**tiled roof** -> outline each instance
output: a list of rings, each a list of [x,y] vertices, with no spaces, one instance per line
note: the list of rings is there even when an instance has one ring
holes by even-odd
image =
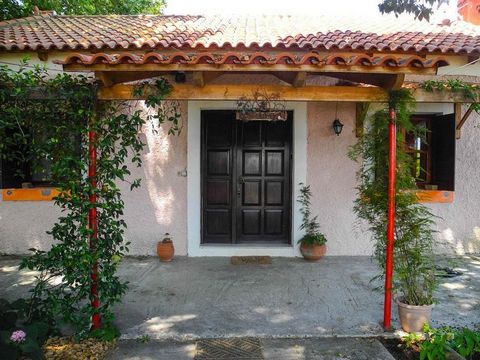
[[[284,16],[235,16],[231,17],[211,16],[177,16],[145,15],[135,16],[119,15],[97,16],[56,16],[42,15],[0,23],[0,50],[6,51],[31,50],[78,50],[143,49],[148,50],[167,48],[195,49],[208,48],[255,48],[264,47],[315,50],[435,53],[476,54],[480,53],[480,27],[456,20],[449,25],[430,24],[424,21],[400,20],[393,17],[386,19],[371,21],[362,17],[355,19],[342,19],[335,17],[318,16],[314,17]]]

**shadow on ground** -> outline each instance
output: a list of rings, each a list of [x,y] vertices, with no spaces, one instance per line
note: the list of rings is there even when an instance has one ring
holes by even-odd
[[[373,291],[374,285],[369,281],[376,273],[375,266],[368,257],[327,257],[316,263],[309,263],[299,259],[274,258],[272,265],[231,265],[229,258],[177,258],[171,263],[159,263],[156,258],[139,259],[131,258],[124,259],[120,268],[120,277],[130,282],[128,291],[121,304],[116,307],[117,322],[125,339],[134,339],[147,334],[152,340],[172,339],[183,340],[222,337],[280,337],[369,336],[382,334],[383,293]],[[456,268],[464,272],[462,276],[442,280],[437,293],[438,304],[434,308],[432,325],[471,326],[480,323],[480,257],[467,256],[456,259]],[[34,272],[18,271],[18,259],[4,258],[0,260],[0,280],[1,296],[13,299],[26,293],[34,281]],[[394,306],[394,327],[399,327]]]

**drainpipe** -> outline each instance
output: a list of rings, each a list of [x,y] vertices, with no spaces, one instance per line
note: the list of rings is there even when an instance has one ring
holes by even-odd
[[[393,264],[394,237],[395,221],[395,187],[396,165],[396,113],[394,108],[390,106],[389,113],[388,138],[388,153],[389,165],[388,188],[387,222],[386,262],[385,269],[385,283],[384,306],[384,322],[383,324],[385,329],[390,329],[391,325],[392,290]]]
[[[92,330],[98,329],[100,326],[100,315],[98,311],[99,305],[98,289],[97,288],[98,281],[97,277],[98,267],[98,263],[96,259],[96,251],[95,249],[98,236],[97,203],[97,198],[96,189],[97,185],[96,172],[96,167],[97,153],[95,143],[96,134],[91,125],[88,133],[89,141],[89,159],[88,176],[92,190],[89,198],[90,206],[88,217],[89,223],[89,228],[91,231],[89,245],[91,253],[95,258],[95,262],[92,266],[91,273],[91,284],[90,293],[91,305],[94,310],[92,317]]]

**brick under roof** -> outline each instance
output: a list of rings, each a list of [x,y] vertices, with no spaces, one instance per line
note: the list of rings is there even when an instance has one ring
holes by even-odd
[[[431,24],[424,21],[402,20],[391,17],[369,20],[362,17],[355,19],[321,16],[309,17],[272,15],[258,16],[173,16],[151,15],[65,16],[42,15],[26,18],[0,22],[0,51],[61,50],[91,51],[121,49],[143,49],[147,50],[167,48],[195,49],[210,48],[248,48],[265,47],[313,50],[428,53],[457,54],[480,54],[480,27],[461,21],[455,21],[448,25]]]

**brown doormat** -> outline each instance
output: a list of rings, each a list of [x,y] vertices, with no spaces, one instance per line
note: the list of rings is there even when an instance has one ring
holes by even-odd
[[[262,352],[261,344],[259,339],[251,338],[235,338],[231,339],[207,339],[198,341],[196,345],[196,350],[194,360],[263,360],[264,358]]]
[[[231,264],[234,265],[256,264],[266,265],[271,264],[272,264],[272,260],[270,256],[232,256],[231,259]]]

